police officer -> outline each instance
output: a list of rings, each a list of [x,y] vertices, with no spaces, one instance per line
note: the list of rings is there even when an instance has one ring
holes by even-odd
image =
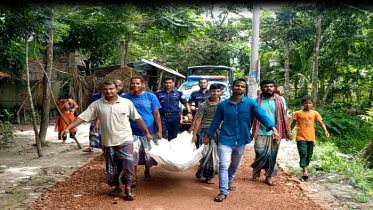
[[[189,119],[193,119],[192,113],[189,105],[184,95],[174,87],[175,83],[173,77],[166,77],[162,79],[163,84],[163,88],[159,90],[155,93],[162,107],[159,111],[160,113],[162,124],[162,136],[170,141],[175,138],[176,138],[179,130],[180,122],[180,114],[181,110],[179,104],[180,101],[185,107],[188,113],[187,115]]]
[[[191,96],[188,102],[191,107],[192,107],[192,103],[194,102],[194,109],[192,109],[193,116],[195,115],[198,109],[199,104],[203,102],[209,98],[210,96],[210,94],[207,88],[208,86],[208,80],[205,78],[200,78],[199,81],[198,86],[199,84],[200,89],[191,93]],[[196,146],[197,149],[202,141],[200,138],[198,132],[197,134],[197,141],[195,142]],[[189,132],[192,132],[194,127],[195,119],[196,118],[194,118],[191,124],[191,126],[189,130]],[[197,132],[199,131],[194,131]]]

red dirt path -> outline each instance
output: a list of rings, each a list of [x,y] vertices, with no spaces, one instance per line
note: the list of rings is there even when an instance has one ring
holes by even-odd
[[[237,191],[231,191],[227,199],[220,203],[214,202],[213,199],[218,193],[218,177],[215,178],[215,184],[209,185],[197,180],[194,175],[197,169],[197,165],[186,171],[182,172],[171,172],[164,169],[160,166],[152,168],[152,176],[154,180],[150,181],[144,181],[143,176],[144,166],[139,166],[139,182],[136,188],[137,199],[133,201],[128,201],[123,194],[118,198],[112,197],[108,195],[111,189],[106,183],[106,175],[104,161],[97,158],[76,172],[69,178],[64,181],[58,183],[41,196],[29,210],[51,209],[55,210],[70,209],[82,209],[113,210],[120,209],[173,210],[224,209],[245,209],[250,210],[269,209],[304,210],[309,209],[315,210],[323,208],[305,195],[298,182],[288,175],[280,168],[278,176],[273,179],[278,185],[273,187],[267,185],[262,181],[252,181],[250,175],[252,171],[250,165],[253,161],[254,150],[250,143],[247,148],[242,162],[235,179],[234,183],[237,187]]]

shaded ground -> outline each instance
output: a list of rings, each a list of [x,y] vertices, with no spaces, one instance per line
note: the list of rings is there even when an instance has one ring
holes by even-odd
[[[250,177],[254,151],[252,145],[248,145],[242,164],[236,176],[235,183],[237,190],[230,193],[227,199],[221,203],[217,203],[212,200],[218,194],[218,185],[217,176],[214,185],[207,185],[194,177],[198,165],[184,172],[170,172],[159,166],[152,168],[153,181],[143,181],[143,166],[139,166],[139,183],[136,189],[137,197],[136,201],[127,201],[123,193],[118,199],[107,195],[111,189],[106,183],[106,175],[104,163],[98,156],[102,153],[96,148],[94,153],[84,153],[77,149],[75,143],[70,138],[64,146],[58,141],[52,125],[48,131],[48,139],[50,146],[43,148],[45,156],[41,158],[37,157],[36,149],[32,145],[34,141],[32,126],[20,126],[24,130],[17,132],[17,137],[8,146],[0,149],[0,209],[93,209],[165,209],[226,209],[230,208],[247,209],[372,209],[372,203],[359,203],[351,199],[351,194],[359,192],[341,177],[327,178],[335,175],[326,174],[310,178],[309,182],[300,182],[299,178],[290,176],[284,165],[297,166],[298,156],[295,143],[282,141],[280,148],[279,157],[280,168],[278,177],[274,178],[277,186],[271,187],[261,182],[252,181]],[[88,132],[89,124],[83,124],[78,127],[79,131],[77,137],[82,145],[86,147],[88,143]]]

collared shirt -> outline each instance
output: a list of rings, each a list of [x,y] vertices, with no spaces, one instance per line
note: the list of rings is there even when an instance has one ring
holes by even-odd
[[[253,115],[263,124],[267,127],[267,130],[269,130],[273,127],[277,127],[269,118],[255,101],[244,96],[239,103],[235,104],[232,102],[231,98],[225,100],[219,103],[213,119],[207,133],[213,136],[216,130],[219,126],[222,121],[221,130],[219,136],[219,144],[230,146],[242,146],[247,144],[251,142],[250,133],[252,122]]]
[[[209,128],[210,125],[214,116],[218,104],[212,105],[210,101],[208,99],[200,104],[199,108],[195,116],[195,117],[202,118],[202,121],[200,127],[203,128]]]
[[[263,110],[272,121],[276,123],[276,108],[275,99],[274,97],[270,98],[268,98],[261,96],[261,105],[260,105]],[[262,124],[260,124],[258,135],[272,135],[273,133],[273,131],[272,130],[268,131],[266,131],[266,127]],[[280,97],[282,98],[284,106],[285,111],[286,109],[286,103],[285,99],[281,96]],[[253,98],[253,100],[257,101],[257,96]]]
[[[163,88],[159,90],[155,93],[160,103],[162,108],[158,110],[162,113],[169,113],[180,112],[181,110],[179,104],[180,101],[182,104],[186,104],[187,102],[186,98],[185,97],[182,92],[179,91],[175,88],[174,88],[169,92],[166,91],[165,88]]]
[[[90,104],[86,110],[78,116],[78,117],[87,122],[94,120],[97,118],[100,120],[101,130],[101,136],[102,134],[101,142],[103,146],[116,146],[128,141],[133,141],[132,132],[130,124],[129,119],[135,120],[141,118],[132,102],[129,100],[118,96],[117,100],[114,104],[110,104],[104,97]]]
[[[188,102],[190,104],[195,103],[195,108],[199,108],[197,107],[203,102],[207,100],[210,96],[210,93],[207,89],[205,93],[204,93],[200,90],[196,91],[193,91],[191,94],[191,96]]]

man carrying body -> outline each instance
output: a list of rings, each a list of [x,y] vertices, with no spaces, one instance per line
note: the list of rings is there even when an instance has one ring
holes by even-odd
[[[159,111],[160,113],[162,124],[162,136],[170,141],[171,140],[177,137],[179,130],[180,123],[181,119],[180,118],[180,114],[181,110],[180,109],[179,102],[181,102],[185,107],[188,113],[187,115],[189,119],[193,119],[189,104],[187,102],[184,95],[174,87],[174,79],[171,77],[166,77],[162,79],[164,88],[160,89],[155,93],[162,107]]]
[[[266,172],[266,176],[265,183],[271,186],[275,186],[275,183],[271,179],[271,177],[277,176],[277,156],[281,139],[292,140],[293,136],[292,135],[286,110],[286,102],[284,98],[276,94],[275,93],[275,82],[272,80],[264,80],[260,82],[261,94],[253,99],[257,102],[273,122],[276,122],[279,134],[281,138],[276,141],[272,138],[272,131],[267,131],[264,125],[254,118],[252,128],[252,139],[256,141],[254,147],[256,156],[254,163],[250,166],[253,168],[253,172],[252,176],[253,180],[260,180],[260,173],[263,168]]]
[[[208,85],[208,80],[205,78],[200,78],[198,84],[200,88],[200,90],[192,92],[191,95],[191,96],[188,102],[190,107],[191,107],[193,113],[195,114],[198,110],[198,105],[205,101],[210,97],[210,93],[207,89]],[[196,146],[197,150],[201,144],[203,139],[201,139],[199,133],[195,130],[197,138],[195,142]],[[194,126],[196,119],[194,116],[189,131],[190,132],[192,132],[195,126]],[[194,109],[192,109],[192,105],[194,101]]]
[[[277,140],[279,138],[276,126],[263,111],[257,103],[251,99],[244,97],[248,85],[244,79],[241,78],[234,81],[231,88],[233,93],[230,99],[227,99],[219,103],[213,119],[207,132],[204,142],[208,142],[210,137],[215,135],[215,132],[221,124],[221,130],[219,134],[219,186],[220,192],[213,200],[217,202],[222,202],[228,195],[228,190],[234,190],[237,188],[232,183],[236,172],[238,169],[247,144],[251,142],[250,135],[250,130],[252,118],[255,116],[262,123],[266,126],[267,130],[273,130],[273,138]]]
[[[131,77],[130,84],[130,92],[121,97],[131,100],[135,107],[138,112],[144,121],[150,134],[152,137],[154,143],[158,144],[157,140],[162,138],[162,125],[160,117],[159,110],[161,106],[156,96],[152,93],[145,91],[145,82],[143,78],[139,76]],[[150,169],[153,165],[157,165],[157,163],[148,153],[151,147],[148,140],[145,135],[136,122],[130,119],[131,126],[133,134],[134,143],[135,147],[134,152],[134,163],[135,167],[133,188],[137,183],[137,165],[145,165],[144,179],[147,181],[151,180]]]
[[[135,121],[144,132],[148,140],[151,140],[152,138],[148,131],[144,122],[136,110],[132,102],[117,95],[118,90],[113,82],[105,82],[102,86],[102,91],[105,97],[98,100],[89,105],[87,109],[76,118],[61,134],[62,136],[69,132],[70,129],[79,125],[84,121],[87,122],[98,119],[100,123],[102,137],[101,142],[104,147],[107,175],[108,173],[108,184],[115,187],[113,191],[109,195],[117,196],[122,191],[120,187],[121,184],[125,184],[125,195],[131,200],[135,199],[135,194],[131,188],[134,173],[133,154],[133,138],[130,126],[129,118]]]
[[[218,104],[221,100],[220,96],[222,95],[222,87],[218,84],[211,84],[210,91],[211,97],[210,97],[199,105],[198,110],[194,118],[195,123],[192,141],[196,143],[197,148],[201,146],[202,142],[197,144],[197,134],[199,134],[202,140],[207,135],[207,131],[214,116]],[[204,157],[200,160],[200,164],[197,172],[196,173],[196,177],[199,178],[206,177],[206,184],[213,184],[212,180],[215,176],[218,169],[218,151],[217,147],[218,141],[218,133],[217,131],[213,138],[211,138],[210,142],[203,142],[206,144],[210,143]]]

